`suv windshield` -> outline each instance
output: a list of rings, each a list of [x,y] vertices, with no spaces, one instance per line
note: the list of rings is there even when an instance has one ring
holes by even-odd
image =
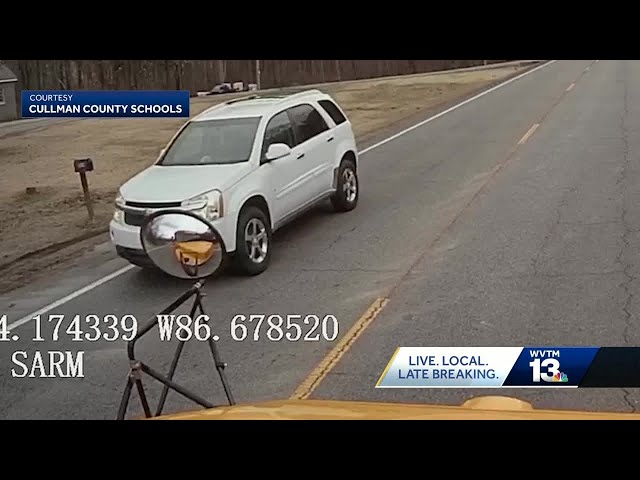
[[[238,163],[247,161],[250,156],[259,122],[259,116],[254,118],[222,119],[190,122],[180,134],[159,163],[159,165],[202,165]]]

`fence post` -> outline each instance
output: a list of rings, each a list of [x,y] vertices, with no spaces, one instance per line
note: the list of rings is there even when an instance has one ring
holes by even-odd
[[[261,88],[261,75],[260,64],[260,60],[256,60],[256,80],[257,90],[260,90]]]

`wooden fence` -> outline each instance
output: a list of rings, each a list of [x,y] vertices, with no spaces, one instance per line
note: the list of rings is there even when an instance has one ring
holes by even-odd
[[[5,62],[18,78],[17,93],[24,89],[93,89],[97,90],[148,89],[186,89],[195,95],[196,91],[209,90],[218,83],[241,81],[245,83],[256,83],[256,60],[14,60]],[[260,60],[260,83],[262,88],[269,88],[410,74],[467,67],[505,60],[287,60]]]

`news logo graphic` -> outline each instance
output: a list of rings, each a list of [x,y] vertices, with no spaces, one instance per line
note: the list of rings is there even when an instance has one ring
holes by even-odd
[[[640,348],[632,347],[421,347],[400,347],[395,352],[377,383],[375,388],[640,388]]]
[[[118,90],[100,91],[80,90],[76,91],[26,90],[21,92],[21,109],[23,118],[144,118],[190,117],[190,91],[172,91],[168,90],[154,91]]]
[[[534,348],[524,348],[504,382],[502,387],[571,387],[575,388],[579,387],[600,348],[595,347],[572,347],[554,348],[538,347]]]
[[[578,388],[598,352],[599,348],[595,347],[564,347],[560,348],[554,347],[526,347],[522,351],[502,385],[504,387],[567,387]]]

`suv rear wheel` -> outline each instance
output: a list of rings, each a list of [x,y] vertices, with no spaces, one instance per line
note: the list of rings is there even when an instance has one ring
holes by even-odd
[[[272,234],[269,221],[265,213],[259,208],[255,206],[250,206],[243,209],[239,216],[236,232],[236,249],[234,257],[234,261],[236,269],[241,275],[257,275],[265,271],[270,263],[271,255],[271,246]]]
[[[352,210],[357,206],[359,195],[359,183],[355,163],[349,159],[344,159],[341,163],[339,168],[337,184],[337,190],[331,198],[332,205],[335,211],[340,212],[344,212]]]

